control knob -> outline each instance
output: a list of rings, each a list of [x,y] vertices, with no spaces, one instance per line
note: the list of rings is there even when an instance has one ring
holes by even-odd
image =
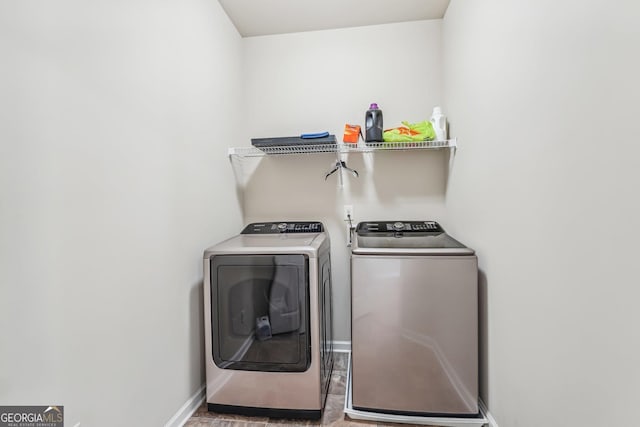
[[[398,231],[403,229],[405,226],[405,224],[401,222],[395,222],[393,225],[393,229]]]
[[[278,223],[277,227],[280,232],[282,232],[286,231],[287,227],[287,223],[282,222],[284,223]]]

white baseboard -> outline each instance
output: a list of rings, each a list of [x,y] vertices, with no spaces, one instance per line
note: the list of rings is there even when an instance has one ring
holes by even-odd
[[[205,392],[206,386],[204,383],[185,403],[173,416],[165,425],[165,427],[182,427],[189,419],[195,412],[204,401],[205,399]]]
[[[488,409],[482,399],[479,399],[479,405],[484,413],[486,418],[487,418],[488,422],[487,426],[490,427],[499,427],[497,422]]]

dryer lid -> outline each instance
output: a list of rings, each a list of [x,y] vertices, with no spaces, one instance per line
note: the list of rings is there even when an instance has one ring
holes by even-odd
[[[318,221],[279,221],[275,222],[252,223],[246,226],[240,234],[271,234],[294,233],[317,233],[324,232],[324,227],[322,223]]]
[[[241,233],[206,249],[204,253],[205,260],[214,255],[233,254],[305,254],[312,258],[316,258],[322,247],[329,246],[329,237],[321,222],[266,222],[250,224]],[[286,224],[285,226],[278,228],[279,224]]]

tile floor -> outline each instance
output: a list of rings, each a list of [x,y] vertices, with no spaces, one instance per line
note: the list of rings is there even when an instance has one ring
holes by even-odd
[[[328,395],[322,419],[318,421],[292,420],[275,419],[263,417],[248,417],[208,412],[206,403],[202,404],[184,426],[189,427],[277,427],[310,426],[353,427],[360,426],[370,427],[381,426],[398,426],[398,424],[379,423],[353,420],[349,419],[343,412],[347,372],[348,353],[336,353],[336,358]]]

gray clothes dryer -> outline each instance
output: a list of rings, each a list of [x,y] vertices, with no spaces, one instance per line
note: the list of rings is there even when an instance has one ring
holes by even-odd
[[[400,415],[475,417],[480,415],[478,407],[478,326],[477,259],[474,251],[451,237],[435,221],[373,221],[358,224],[352,245],[351,262],[352,297],[352,349],[351,384],[353,409]]]
[[[207,249],[204,253],[204,291],[206,398],[209,410],[217,412],[299,418],[319,419],[325,402],[333,365],[330,245],[328,234],[320,222],[266,222],[250,224],[238,235]]]

